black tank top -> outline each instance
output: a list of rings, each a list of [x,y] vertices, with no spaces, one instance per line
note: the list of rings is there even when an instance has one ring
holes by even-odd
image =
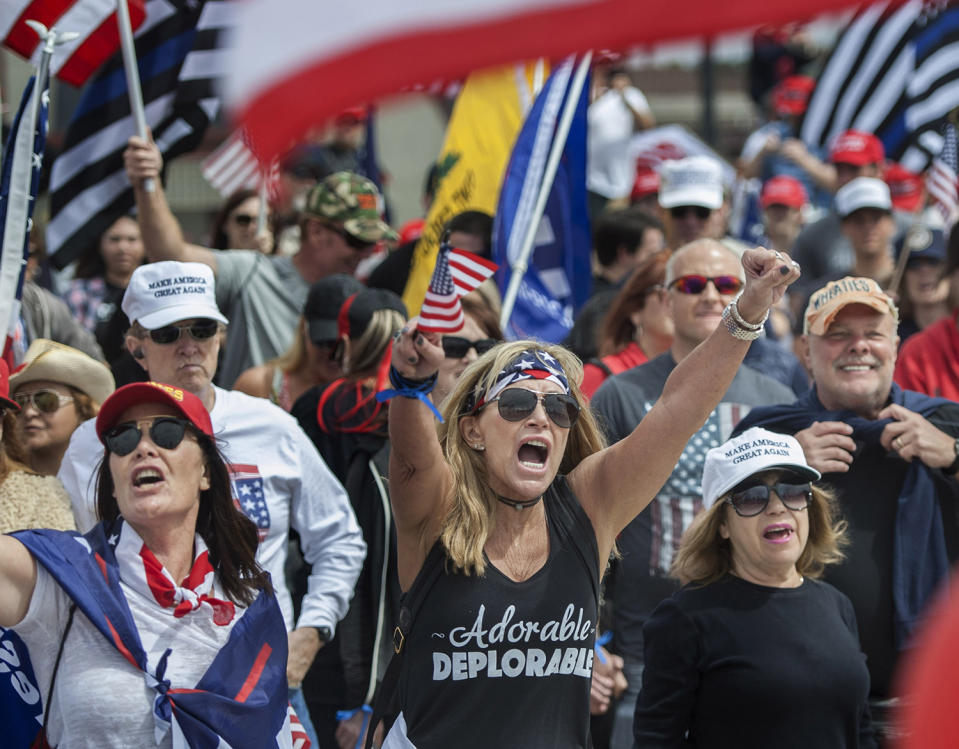
[[[408,740],[416,749],[514,747],[551,749],[588,746],[589,696],[597,616],[598,548],[592,524],[563,477],[557,477],[544,498],[550,545],[548,560],[534,576],[523,582],[514,582],[488,563],[484,577],[442,573],[429,592],[412,626],[399,683],[400,706]],[[393,731],[403,733],[399,720]]]

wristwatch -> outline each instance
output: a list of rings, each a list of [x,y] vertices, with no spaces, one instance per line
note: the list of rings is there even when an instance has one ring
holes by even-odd
[[[329,643],[333,636],[331,628],[327,626],[319,626],[314,628],[317,632],[321,645],[325,645]]]
[[[959,437],[954,442],[954,446],[955,458],[951,464],[947,467],[944,470],[947,475],[952,475],[959,472]]]

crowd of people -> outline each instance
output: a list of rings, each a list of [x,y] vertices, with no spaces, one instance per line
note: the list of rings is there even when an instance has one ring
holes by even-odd
[[[188,241],[164,193],[162,155],[150,138],[130,137],[123,160],[136,200],[136,215],[120,215],[80,257],[61,298],[29,276],[8,365],[0,358],[0,598],[0,646],[25,663],[13,686],[0,679],[0,707],[15,746],[302,746],[303,737],[321,749],[471,747],[892,747],[901,738],[899,670],[959,552],[959,234],[936,220],[912,174],[886,160],[881,142],[869,132],[845,131],[822,153],[803,145],[796,133],[815,81],[792,67],[754,91],[765,120],[746,139],[735,168],[755,198],[756,223],[735,227],[732,189],[721,162],[706,153],[677,154],[658,163],[628,158],[630,137],[657,124],[652,108],[626,70],[601,62],[593,78],[587,191],[593,238],[593,286],[565,341],[504,340],[499,293],[491,281],[461,298],[463,326],[442,334],[421,330],[402,299],[421,223],[399,232],[387,221],[383,196],[357,157],[366,110],[344,112],[329,144],[298,150],[288,171],[304,184],[295,215],[248,189],[228,197],[211,223],[209,247]],[[490,258],[494,217],[469,209],[446,223],[450,244]]]

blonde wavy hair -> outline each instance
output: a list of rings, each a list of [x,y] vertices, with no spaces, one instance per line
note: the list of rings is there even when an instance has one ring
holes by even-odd
[[[494,510],[497,500],[495,492],[491,489],[484,454],[470,448],[460,430],[461,417],[472,415],[464,412],[471,394],[475,394],[474,402],[487,394],[496,381],[497,375],[507,364],[524,351],[545,352],[559,361],[569,381],[570,391],[581,408],[579,418],[570,430],[559,472],[565,475],[574,469],[583,459],[605,447],[603,436],[580,390],[583,372],[580,360],[564,347],[527,340],[500,343],[471,364],[458,380],[442,407],[443,422],[438,425],[439,442],[452,473],[452,495],[441,533],[441,539],[454,570],[468,575],[485,573],[483,549],[493,527]]]
[[[709,509],[699,513],[684,534],[670,570],[670,575],[685,585],[691,583],[702,586],[718,581],[732,570],[732,548],[729,540],[720,536],[720,527],[735,509],[725,501],[728,493],[718,499]],[[826,566],[840,562],[845,557],[842,548],[848,544],[846,521],[838,518],[838,506],[834,492],[812,483],[812,499],[807,508],[809,527],[807,542],[796,564],[800,576],[817,579],[821,576]]]

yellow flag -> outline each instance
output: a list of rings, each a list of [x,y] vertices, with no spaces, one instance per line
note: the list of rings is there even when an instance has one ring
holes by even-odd
[[[444,225],[454,216],[469,209],[495,214],[502,178],[525,115],[532,103],[537,80],[548,74],[539,63],[528,63],[478,71],[468,77],[454,105],[447,129],[445,141],[438,162],[438,181],[423,233],[415,248],[412,267],[402,298],[411,316],[418,314],[432,275]]]

